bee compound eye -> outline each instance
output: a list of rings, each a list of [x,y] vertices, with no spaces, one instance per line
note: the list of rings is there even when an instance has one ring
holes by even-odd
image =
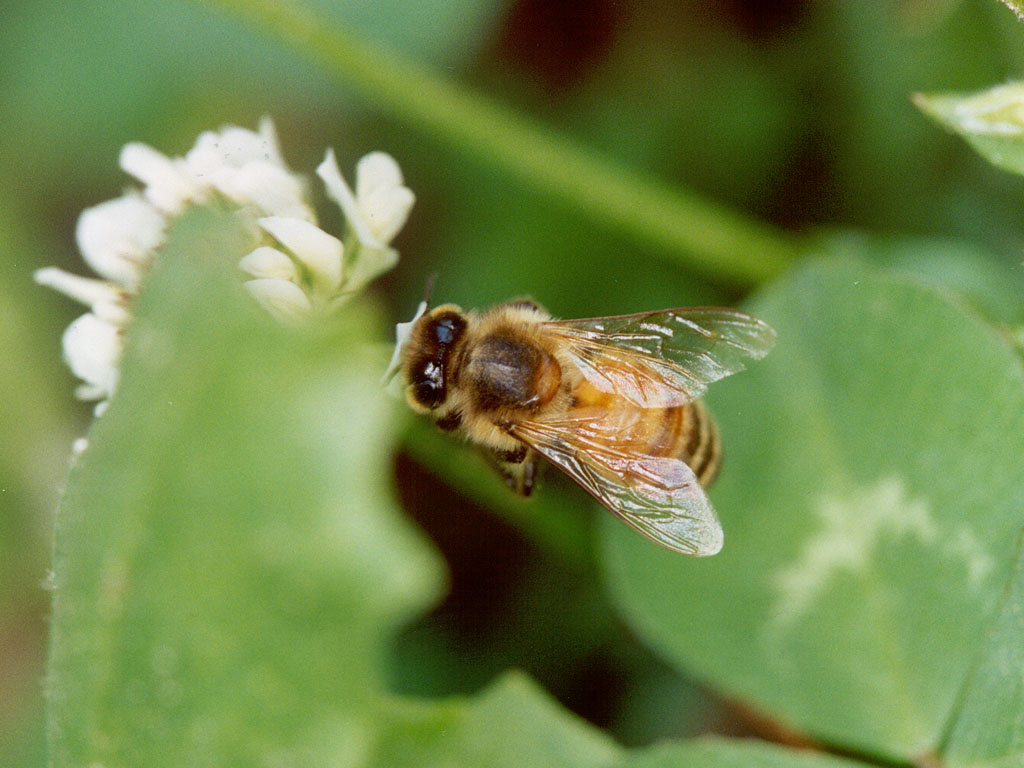
[[[434,338],[439,345],[444,346],[452,344],[465,326],[465,321],[454,312],[446,312],[435,318],[431,329]]]
[[[441,399],[440,394],[440,390],[433,382],[427,381],[420,381],[413,385],[413,397],[422,405],[429,408],[433,408],[440,404]]]
[[[453,325],[450,320],[445,319],[439,322],[435,325],[434,331],[437,341],[443,344],[449,344],[453,341],[455,333]]]
[[[428,361],[414,373],[411,383],[412,387],[411,392],[414,399],[422,406],[431,409],[435,408],[445,400],[446,394],[443,379],[443,370],[432,361]]]

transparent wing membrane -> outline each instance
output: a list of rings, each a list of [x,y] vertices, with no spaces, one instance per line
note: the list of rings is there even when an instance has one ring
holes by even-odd
[[[530,446],[571,477],[624,522],[649,539],[671,550],[691,555],[713,555],[722,547],[722,530],[712,507],[692,470],[681,459],[647,455],[631,440],[622,438],[616,427],[618,422],[600,409],[590,409],[586,412],[576,411],[558,419],[541,421],[521,421],[510,428],[512,434]]]
[[[585,378],[601,391],[617,394],[642,407],[677,405],[697,398],[705,391],[708,384],[744,369],[744,359],[761,359],[775,344],[775,331],[764,322],[740,310],[710,307],[665,310],[632,315],[549,322],[545,327],[562,338]]]

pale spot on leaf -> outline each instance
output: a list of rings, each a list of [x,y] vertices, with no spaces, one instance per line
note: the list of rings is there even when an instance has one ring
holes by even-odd
[[[949,538],[944,547],[945,551],[949,554],[961,558],[964,562],[969,582],[972,588],[978,588],[995,566],[993,559],[985,550],[969,528],[965,525],[959,527],[953,536]]]
[[[795,562],[776,572],[771,580],[776,596],[772,620],[775,630],[783,629],[799,619],[826,591],[832,578],[841,572],[855,575],[867,573],[880,541],[910,537],[927,546],[937,546],[944,556],[962,559],[971,587],[977,587],[992,569],[992,561],[968,527],[962,525],[952,535],[941,534],[925,499],[910,497],[901,478],[894,476],[882,479],[873,485],[821,497],[814,510],[818,523],[816,531],[808,538]]]

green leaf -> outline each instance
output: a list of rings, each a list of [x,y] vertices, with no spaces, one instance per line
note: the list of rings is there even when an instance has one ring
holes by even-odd
[[[916,94],[913,101],[924,112],[951,131],[960,135],[987,160],[998,167],[1019,174],[1024,174],[1024,83],[1014,82],[971,94]]]
[[[892,268],[939,287],[950,295],[961,297],[991,321],[1013,325],[1024,323],[1024,270],[1019,257],[1014,255],[1011,261],[973,243],[950,238],[934,237],[880,235],[852,230],[826,231],[816,244],[816,251],[833,256],[861,258],[874,264]]]
[[[446,705],[399,709],[399,715],[383,740],[371,764],[383,768],[394,766],[416,766],[420,768],[445,768],[452,766],[503,768],[595,768],[613,765],[623,751],[606,736],[567,712],[526,677],[518,673],[509,673],[470,702],[451,701]]]
[[[90,445],[69,479],[58,522],[54,565],[56,580],[48,690],[52,757],[55,765],[258,765],[273,757],[285,764],[326,764],[365,748],[379,726],[373,712],[380,689],[381,643],[392,627],[439,594],[440,563],[396,512],[388,489],[394,406],[380,396],[378,361],[365,342],[379,330],[375,316],[357,309],[324,334],[304,334],[278,325],[244,293],[234,265],[244,249],[236,225],[201,212],[178,226],[138,302],[123,368],[123,386],[89,434]]]
[[[721,426],[725,455],[722,477],[711,493],[726,533],[723,553],[707,560],[689,560],[655,548],[611,520],[606,524],[608,580],[629,620],[666,658],[729,695],[747,700],[787,726],[837,745],[885,759],[909,759],[934,751],[1005,582],[1024,497],[1024,371],[1014,351],[976,315],[915,280],[852,263],[810,263],[764,294],[751,308],[778,330],[779,345],[764,361],[710,389],[708,401]]]
[[[1019,0],[1002,0],[1002,2],[1016,14],[1018,18],[1024,20],[1024,4]]]
[[[1019,554],[1001,609],[989,631],[977,668],[974,672],[952,731],[949,744],[944,753],[944,764],[954,768],[1009,768],[1024,764],[1024,549]]]
[[[731,740],[716,738],[703,738],[685,743],[669,743],[640,751],[618,765],[617,768],[855,768],[866,764],[825,754],[786,748],[773,744],[749,740]]]

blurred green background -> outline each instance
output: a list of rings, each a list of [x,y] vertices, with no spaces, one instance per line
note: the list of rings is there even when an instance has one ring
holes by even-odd
[[[708,277],[504,173],[487,160],[406,123],[296,52],[197,2],[10,0],[0,13],[0,319],[3,355],[0,371],[0,752],[5,765],[43,765],[42,679],[47,627],[50,530],[73,439],[85,431],[92,409],[72,399],[73,379],[60,362],[60,332],[82,309],[31,282],[33,269],[52,264],[85,274],[72,237],[80,209],[119,195],[128,182],[116,165],[120,146],[139,139],[169,154],[183,154],[200,131],[228,123],[254,128],[261,115],[273,116],[290,166],[307,174],[333,145],[345,169],[368,150],[385,149],[398,159],[419,202],[397,243],[402,263],[373,288],[394,321],[407,319],[430,272],[439,272],[434,297],[474,307],[529,293],[561,317],[613,314],[660,307],[741,301],[751,286]],[[1019,267],[1024,237],[1020,210],[1024,181],[991,168],[911,106],[912,92],[975,90],[1022,74],[1024,34],[1012,14],[995,0],[845,0],[705,1],[384,0],[376,2],[307,2],[324,21],[401,53],[424,68],[540,121],[619,164],[715,200],[788,233],[823,237],[838,251],[852,243],[879,261],[973,292],[994,320],[1020,322],[1019,284],[984,279]],[[396,691],[428,695],[474,691],[507,667],[525,668],[562,702],[628,744],[710,731],[778,737],[772,723],[681,678],[636,641],[610,608],[588,551],[569,558],[467,499],[417,460],[415,449],[394,459],[404,506],[445,552],[452,589],[442,605],[399,637],[390,681]],[[900,245],[908,235],[930,238],[939,257],[923,264]],[[582,498],[568,514],[589,547],[592,513]]]

